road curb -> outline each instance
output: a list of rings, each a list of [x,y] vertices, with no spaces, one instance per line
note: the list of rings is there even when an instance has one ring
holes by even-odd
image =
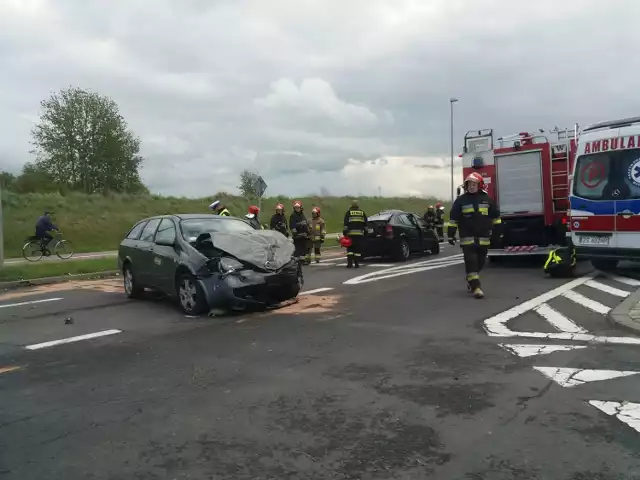
[[[35,279],[6,282],[0,282],[0,290],[9,290],[33,286],[53,284],[76,280],[98,279],[107,278],[118,276],[120,272],[116,270],[112,270],[113,271],[98,272],[82,274],[48,277]]]
[[[640,288],[638,290],[632,293],[616,307],[609,312],[606,319],[614,326],[618,326],[636,333],[640,333],[640,307],[637,306],[640,302]],[[635,319],[629,314],[634,310],[638,311],[638,320]]]

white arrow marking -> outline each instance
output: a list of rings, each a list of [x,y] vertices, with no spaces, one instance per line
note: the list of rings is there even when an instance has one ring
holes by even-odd
[[[533,367],[533,368],[560,385],[567,388],[581,385],[585,383],[606,380],[628,376],[640,373],[635,371],[596,370],[586,369],[563,368],[545,367]]]
[[[625,423],[635,430],[640,432],[640,403],[606,401],[590,400],[589,404],[597,408],[608,415],[613,416]]]
[[[529,344],[500,344],[501,347],[520,357],[526,357],[549,354],[558,351],[568,351],[576,349],[583,349],[587,346],[573,345],[551,345]]]

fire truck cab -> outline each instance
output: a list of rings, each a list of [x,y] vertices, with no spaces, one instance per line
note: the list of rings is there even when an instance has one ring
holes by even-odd
[[[572,179],[570,202],[570,237],[578,257],[590,260],[596,269],[607,270],[615,268],[620,260],[640,261],[640,116],[595,124],[583,129],[578,137],[577,157]]]
[[[553,249],[567,244],[567,231],[569,200],[569,177],[576,151],[575,130],[556,128],[547,133],[541,130],[536,134],[524,132],[497,139],[498,145],[494,145],[493,130],[489,129],[469,132],[465,135],[462,158],[463,178],[475,171],[483,176],[487,192],[494,200],[499,208],[503,225],[503,236],[499,244],[491,244],[488,257],[531,255],[546,255]]]

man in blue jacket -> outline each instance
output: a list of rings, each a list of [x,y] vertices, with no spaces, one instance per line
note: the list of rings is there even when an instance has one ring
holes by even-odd
[[[43,216],[39,217],[36,223],[35,228],[35,236],[41,241],[45,255],[51,255],[47,247],[53,238],[53,236],[48,232],[53,231],[59,231],[57,226],[52,223],[51,216],[54,212],[45,211]]]

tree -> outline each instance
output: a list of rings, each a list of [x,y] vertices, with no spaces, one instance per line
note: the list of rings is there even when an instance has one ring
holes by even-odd
[[[32,131],[34,150],[36,157],[35,167],[50,176],[56,184],[87,193],[128,192],[138,192],[145,188],[140,180],[139,171],[143,158],[139,155],[140,140],[129,131],[116,103],[108,97],[79,88],[69,88],[41,102],[42,113],[39,124]]]
[[[16,179],[15,175],[12,174],[7,172],[1,171],[0,172],[0,190],[8,190],[12,189]]]
[[[258,184],[259,174],[245,170],[240,174],[240,184],[238,188],[243,196],[244,197],[250,200],[252,199],[256,199],[260,196],[259,193],[259,182]]]
[[[59,191],[59,186],[51,176],[46,172],[32,163],[28,163],[23,166],[22,172],[17,178],[12,188],[18,193],[29,193],[34,192],[47,193]]]

